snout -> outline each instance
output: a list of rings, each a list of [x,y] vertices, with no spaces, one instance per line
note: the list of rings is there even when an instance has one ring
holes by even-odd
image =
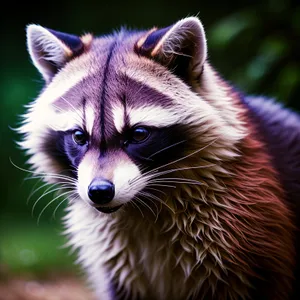
[[[115,188],[113,183],[107,180],[95,178],[91,183],[88,188],[88,195],[91,201],[98,205],[103,205],[107,204],[113,200],[115,193]]]
[[[83,201],[99,211],[105,213],[111,213],[117,211],[121,206],[125,208],[125,204],[134,199],[135,195],[145,187],[146,183],[141,177],[140,171],[137,165],[122,151],[108,151],[104,157],[100,156],[99,152],[96,148],[92,148],[85,154],[78,167],[78,182],[77,186],[80,197]],[[135,178],[140,178],[138,181],[134,182]]]
[[[109,181],[104,179],[96,178],[91,183],[88,188],[88,195],[91,201],[95,203],[95,205],[96,209],[104,213],[111,213],[117,211],[122,205],[111,207],[106,206],[102,206],[100,205],[105,205],[111,202],[113,199],[115,195],[115,187],[113,183]]]

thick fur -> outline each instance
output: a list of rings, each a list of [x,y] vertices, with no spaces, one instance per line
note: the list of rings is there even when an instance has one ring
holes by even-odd
[[[37,27],[30,27],[28,40],[30,53],[34,53],[33,61],[48,83],[45,89],[31,105],[19,131],[25,136],[21,146],[27,150],[33,170],[50,183],[69,182],[76,195],[72,197],[64,220],[70,245],[78,251],[78,261],[85,269],[99,299],[288,299],[297,298],[297,286],[300,282],[297,267],[296,247],[299,234],[296,212],[299,208],[300,194],[300,119],[298,115],[264,98],[246,98],[220,77],[207,61],[205,33],[201,24],[197,18],[187,18],[165,29],[140,32],[121,31],[104,37],[93,38],[89,35],[81,38],[83,53],[75,52],[62,34]],[[116,194],[109,206],[123,205],[118,211],[107,215],[98,211],[86,195],[90,182],[97,176],[114,182]],[[139,145],[120,146],[127,132],[136,125],[151,128],[151,134],[148,140]],[[78,127],[83,128],[90,138],[88,144],[80,148],[75,147],[68,133]],[[40,65],[38,56],[42,51],[35,50],[36,44],[49,47],[48,57],[55,57],[57,68],[53,68],[44,59]]]

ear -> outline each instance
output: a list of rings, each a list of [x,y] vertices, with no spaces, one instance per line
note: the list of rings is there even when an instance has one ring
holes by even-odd
[[[85,45],[84,41],[88,43],[91,41],[91,37],[89,34],[90,41],[85,37],[81,38],[77,36],[56,31],[37,25],[29,25],[27,28],[27,47],[33,63],[42,75],[48,84],[55,74],[70,60],[74,57],[80,55],[84,51]]]
[[[137,42],[136,47],[136,52],[139,54],[155,60],[168,68],[178,76],[189,84],[194,86],[202,73],[203,65],[207,57],[207,47],[205,33],[202,25],[198,18],[194,17],[190,17],[181,20],[169,27],[161,29],[153,29],[144,37]]]

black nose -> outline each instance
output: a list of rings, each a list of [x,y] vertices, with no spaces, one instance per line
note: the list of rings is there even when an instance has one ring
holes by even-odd
[[[88,189],[88,195],[91,200],[96,204],[102,205],[105,204],[109,203],[113,198],[115,193],[114,184],[109,181],[101,179],[95,179],[93,180]]]

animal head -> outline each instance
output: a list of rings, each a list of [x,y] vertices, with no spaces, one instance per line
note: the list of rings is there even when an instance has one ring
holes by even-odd
[[[189,17],[163,29],[154,28],[150,30],[141,32],[121,30],[110,35],[95,37],[90,34],[78,36],[58,32],[36,25],[28,25],[27,30],[27,39],[28,49],[33,63],[45,80],[45,87],[37,98],[30,106],[19,132],[25,135],[21,145],[30,156],[29,162],[32,166],[34,171],[50,183],[67,181],[71,183],[79,197],[76,201],[84,201],[89,205],[104,213],[111,213],[150,194],[158,192],[172,190],[182,184],[187,185],[198,184],[201,177],[204,186],[207,180],[213,180],[215,172],[222,172],[221,161],[228,161],[237,156],[236,145],[245,133],[243,124],[229,94],[233,93],[223,80],[218,77],[207,61],[207,47],[205,33],[201,23],[196,17]],[[195,172],[201,175],[195,178]]]

